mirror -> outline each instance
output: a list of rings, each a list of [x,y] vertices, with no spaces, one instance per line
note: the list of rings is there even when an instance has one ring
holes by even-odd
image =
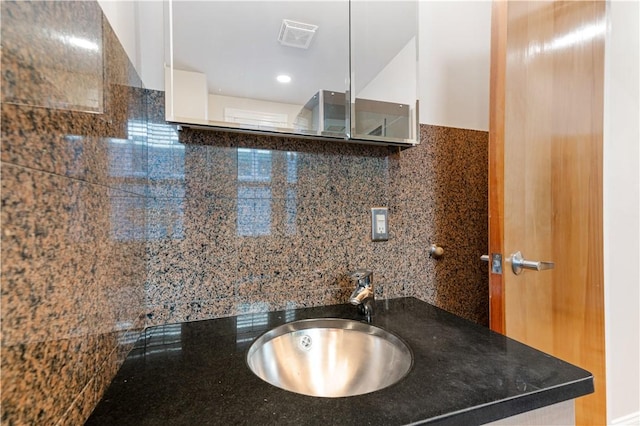
[[[363,1],[353,0],[351,4],[351,87],[353,95],[351,99],[351,137],[357,139],[403,142],[416,141],[418,137],[417,92],[417,47],[418,25],[418,1]]]
[[[284,1],[180,1],[168,2],[169,51],[165,76],[167,121],[189,126],[223,128],[229,130],[288,134],[393,145],[414,145],[418,143],[417,98],[417,1],[306,0]]]

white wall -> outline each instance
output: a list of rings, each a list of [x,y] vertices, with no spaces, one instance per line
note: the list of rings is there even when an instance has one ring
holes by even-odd
[[[142,80],[146,88],[157,90],[164,90],[164,21],[163,2],[159,0],[143,1],[111,0],[97,0],[128,56]]]
[[[171,120],[179,121],[186,118],[194,119],[206,124],[208,114],[208,94],[206,76],[202,73],[173,69],[172,74],[169,67],[165,67],[165,73],[166,93],[165,100],[166,116],[171,118]]]
[[[140,49],[138,33],[139,22],[138,15],[138,1],[131,1],[97,0],[102,9],[106,17],[114,31],[133,65],[139,72],[140,66],[140,57],[139,55]]]
[[[488,131],[489,105],[490,38],[491,32],[491,1],[433,1],[421,0],[419,12],[420,19],[419,56],[419,79],[420,123]]]
[[[149,1],[139,1],[138,11],[140,16],[139,23],[140,57],[140,68],[138,70],[143,82],[145,88],[162,91],[164,90],[164,73],[165,53],[164,46],[165,42],[164,25],[164,6],[162,1],[153,0]]]
[[[356,93],[356,97],[365,99],[380,100],[397,103],[412,104],[417,90],[417,85],[412,81],[402,81],[405,80],[415,80],[417,76],[416,49],[416,39],[414,36],[405,46],[366,86]]]
[[[640,58],[639,27],[640,11],[638,2],[613,1],[608,3],[609,27],[605,49],[605,77],[604,158],[604,249],[605,315],[607,398],[607,417],[610,424],[640,424],[640,258],[639,237],[640,203],[639,184],[640,106]]]

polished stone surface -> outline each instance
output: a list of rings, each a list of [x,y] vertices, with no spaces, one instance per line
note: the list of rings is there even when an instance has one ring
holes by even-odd
[[[414,298],[401,298],[378,302],[373,324],[399,335],[413,351],[414,364],[408,375],[398,383],[377,392],[346,398],[316,398],[285,391],[262,381],[248,369],[245,359],[249,347],[258,336],[278,325],[300,319],[324,317],[358,319],[355,306],[341,305],[245,315],[214,320],[150,327],[144,332],[86,425],[192,425],[237,424],[400,425],[414,423],[465,425],[480,424],[584,395],[593,392],[593,381],[590,373]]]
[[[89,415],[144,326],[145,236],[145,188],[147,176],[146,135],[137,131],[137,123],[146,123],[146,99],[142,84],[96,2],[46,2],[2,1],[2,103],[1,107],[2,259],[2,347],[1,351],[2,425],[81,424]]]
[[[422,145],[403,151],[393,148],[313,140],[190,129],[176,132],[164,122],[164,94],[157,92],[150,106],[150,125],[158,128],[157,148],[150,138],[149,173],[147,317],[149,326],[256,312],[340,303],[346,300],[353,284],[347,278],[354,269],[372,268],[378,297],[416,296],[478,323],[488,324],[488,289],[486,265],[478,259],[487,251],[487,132],[421,125]],[[371,242],[370,208],[377,206],[389,206],[390,239],[385,242]],[[428,248],[431,242],[446,246],[446,255],[441,260],[429,259]]]
[[[101,22],[103,12],[93,3],[75,5],[65,2],[9,2],[2,10],[3,79],[2,94],[4,102],[50,108],[103,113],[104,109],[104,77],[103,56],[105,52]]]

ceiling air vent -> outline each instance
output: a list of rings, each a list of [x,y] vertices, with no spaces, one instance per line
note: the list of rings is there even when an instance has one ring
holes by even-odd
[[[306,49],[308,48],[315,33],[319,26],[294,21],[285,19],[283,19],[281,28],[279,33],[278,40],[282,45],[293,47]]]

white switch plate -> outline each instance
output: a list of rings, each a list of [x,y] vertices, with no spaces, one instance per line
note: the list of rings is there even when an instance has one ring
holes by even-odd
[[[373,241],[388,241],[388,209],[385,207],[376,207],[371,209],[372,240]]]

